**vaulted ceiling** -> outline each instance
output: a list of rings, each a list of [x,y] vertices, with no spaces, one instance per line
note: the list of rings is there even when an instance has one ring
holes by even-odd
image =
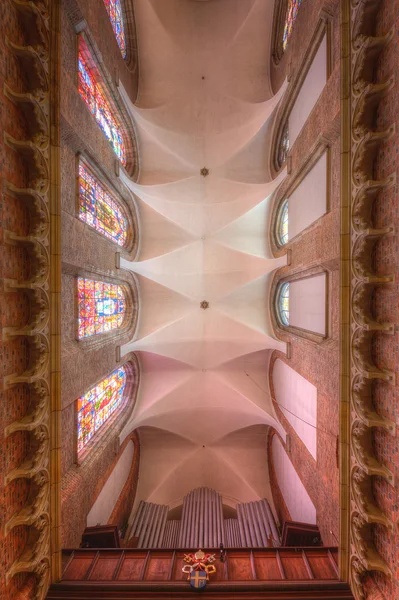
[[[135,0],[135,13],[139,53],[140,80],[138,101],[133,106],[122,87],[121,92],[136,126],[141,160],[140,178],[135,183],[122,173],[123,181],[135,197],[140,223],[140,250],[137,262],[122,260],[121,267],[132,271],[137,277],[140,293],[139,325],[135,338],[122,347],[122,357],[133,351],[139,356],[142,369],[140,392],[133,414],[121,437],[140,427],[142,453],[137,499],[177,506],[188,491],[202,485],[215,488],[229,505],[270,496],[266,447],[267,427],[273,426],[285,435],[277,420],[269,394],[268,367],[272,350],[285,351],[285,344],[275,338],[270,319],[270,289],[275,270],[286,264],[286,256],[275,259],[268,244],[272,195],[286,174],[272,181],[268,164],[275,109],[285,91],[285,84],[275,97],[271,93],[269,71],[273,0]],[[203,300],[209,304],[207,308],[200,307]]]

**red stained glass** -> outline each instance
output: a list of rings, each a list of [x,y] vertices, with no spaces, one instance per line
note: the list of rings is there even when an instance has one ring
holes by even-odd
[[[120,0],[104,0],[105,5],[110,19],[117,42],[123,57],[126,58],[126,47],[124,27],[122,8]]]
[[[79,66],[79,92],[81,96],[111,145],[115,153],[123,165],[126,166],[126,152],[120,126],[114,115],[114,111],[107,97],[104,84],[102,78],[91,57],[86,44],[82,36],[79,39],[78,68]]]
[[[121,286],[104,282],[82,278],[78,278],[77,282],[78,290],[78,337],[82,338],[104,333],[121,327],[125,314],[126,308],[125,297]]]
[[[292,32],[293,27],[299,8],[301,4],[301,0],[288,0],[287,12],[284,30],[283,35],[283,50],[285,50],[287,46],[289,38]]]
[[[120,246],[126,245],[128,223],[127,219],[119,204],[84,164],[80,163],[79,168],[79,218],[100,233]]]
[[[109,418],[112,414],[120,405],[122,401],[127,378],[125,368],[121,367],[116,370],[108,377],[92,388],[83,396],[79,398],[77,402],[78,422],[78,451],[81,451],[95,433]]]

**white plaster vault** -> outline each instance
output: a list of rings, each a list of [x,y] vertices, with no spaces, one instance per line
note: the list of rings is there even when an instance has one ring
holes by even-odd
[[[286,83],[275,97],[270,93],[269,66],[274,0],[215,0],[207,3],[188,0],[135,0],[135,12],[139,52],[140,83],[138,100],[134,106],[121,86],[121,94],[136,126],[141,161],[139,181],[134,182],[123,172],[120,177],[135,199],[140,221],[140,250],[137,262],[121,261],[121,267],[136,273],[140,292],[139,324],[135,338],[121,348],[122,358],[134,350],[140,359],[142,374],[138,399],[132,417],[122,433],[121,442],[133,429],[140,428],[141,448],[140,477],[136,503],[141,500],[177,506],[189,490],[202,485],[217,489],[227,505],[271,497],[267,465],[266,436],[268,426],[274,427],[285,437],[274,411],[269,392],[268,367],[272,350],[286,351],[285,344],[275,338],[271,324],[269,290],[276,269],[286,264],[286,257],[273,259],[268,236],[272,195],[286,175],[285,171],[273,182],[269,169],[270,146],[275,110],[286,89]],[[206,311],[199,307],[202,300],[210,302]],[[210,173],[204,177],[199,173],[204,166]]]

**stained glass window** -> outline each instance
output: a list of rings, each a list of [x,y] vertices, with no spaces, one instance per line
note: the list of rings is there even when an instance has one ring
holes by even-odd
[[[301,4],[301,0],[288,0],[287,10],[285,23],[283,35],[283,50],[285,51],[290,36],[292,32],[293,27],[299,8]]]
[[[278,152],[278,166],[281,167],[287,160],[288,155],[290,147],[289,140],[289,131],[288,120],[281,136]]]
[[[107,97],[104,84],[101,76],[89,52],[86,43],[81,35],[79,41],[78,65],[79,73],[79,92],[81,96],[111,145],[115,153],[123,165],[126,166],[126,153],[120,126],[114,115],[114,111]]]
[[[122,401],[127,377],[125,367],[120,367],[103,380],[97,385],[92,388],[83,396],[78,399],[78,451],[81,451],[93,436],[96,431],[100,428],[120,405]]]
[[[96,280],[92,280],[84,278],[77,278],[78,294],[78,337],[82,338],[104,333],[119,328],[122,324],[125,315],[126,305],[125,296],[121,286]]]
[[[120,246],[125,246],[127,238],[128,221],[120,205],[83,163],[79,163],[79,218],[109,239],[115,242]]]
[[[121,2],[120,0],[104,0],[105,5],[110,19],[117,42],[123,57],[126,58],[126,48],[123,17]]]
[[[288,221],[289,217],[288,208],[288,198],[281,205],[279,218],[278,225],[278,238],[280,245],[285,245],[288,241]]]
[[[278,306],[279,316],[282,324],[288,326],[289,324],[289,282],[282,284],[279,292],[278,301]]]

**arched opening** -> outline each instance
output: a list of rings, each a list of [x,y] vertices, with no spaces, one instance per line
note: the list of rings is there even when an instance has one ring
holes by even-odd
[[[112,26],[118,46],[124,59],[126,58],[127,54],[126,44],[125,27],[121,0],[103,0]]]
[[[126,313],[126,293],[121,285],[111,283],[99,280],[95,280],[82,277],[77,277],[77,284],[78,306],[78,339],[86,338],[94,335],[104,334],[122,327]]]

